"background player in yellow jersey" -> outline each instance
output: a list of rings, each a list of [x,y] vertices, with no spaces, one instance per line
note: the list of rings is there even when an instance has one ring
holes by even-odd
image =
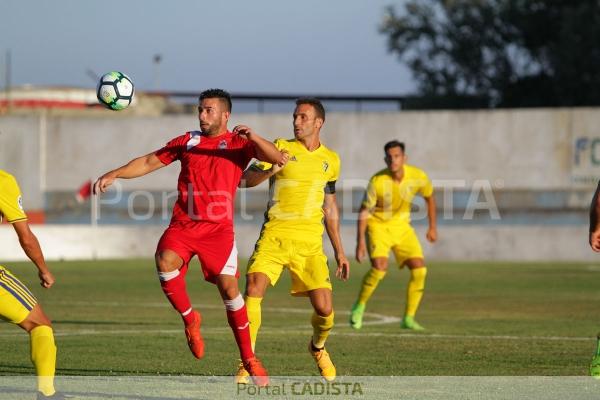
[[[336,377],[335,367],[325,349],[325,342],[334,324],[334,313],[332,303],[332,289],[326,257],[322,248],[323,220],[334,251],[337,264],[336,277],[345,280],[349,277],[349,263],[344,253],[339,232],[339,214],[335,191],[335,183],[339,176],[340,162],[338,155],[323,145],[320,140],[320,130],[325,121],[325,110],[320,101],[313,98],[304,98],[296,100],[296,107],[293,115],[294,139],[276,139],[275,144],[278,149],[288,154],[287,164],[282,168],[264,163],[255,164],[244,173],[242,185],[250,188],[270,177],[270,197],[265,221],[247,270],[246,299],[252,344],[254,348],[261,321],[261,303],[268,285],[275,285],[285,267],[290,271],[292,281],[291,294],[295,296],[308,296],[314,309],[311,319],[313,335],[309,343],[309,350],[316,362],[322,376],[331,381]],[[237,376],[237,382],[244,382],[247,373],[241,364]]]
[[[410,223],[411,204],[415,195],[420,194],[426,200],[429,226],[426,235],[427,240],[433,243],[437,240],[436,219],[436,209],[432,185],[425,172],[413,166],[405,164],[405,144],[395,140],[387,143],[384,147],[387,168],[378,172],[370,179],[358,217],[356,256],[357,261],[362,262],[366,255],[367,245],[372,267],[364,277],[358,298],[351,311],[350,323],[353,328],[360,329],[362,325],[363,314],[368,300],[387,271],[390,248],[394,253],[399,267],[408,266],[411,275],[408,285],[405,313],[401,324],[402,328],[417,330],[425,329],[414,320],[414,318],[423,294],[427,269],[425,265],[421,245]]]
[[[35,367],[38,378],[38,399],[61,399],[65,397],[54,390],[54,380],[56,357],[56,349],[53,332],[50,320],[45,314],[30,290],[22,283],[7,269],[0,265],[0,318],[16,324],[29,333],[30,337],[31,359]],[[33,261],[37,268],[41,286],[47,289],[54,285],[55,279],[47,266],[37,238],[30,229],[27,221],[27,217],[23,210],[21,193],[17,182],[13,176],[0,169],[0,219],[5,218],[14,228],[18,236],[21,246],[29,258]]]

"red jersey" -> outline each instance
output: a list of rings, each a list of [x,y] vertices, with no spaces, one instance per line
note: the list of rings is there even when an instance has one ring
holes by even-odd
[[[173,210],[171,224],[190,222],[209,222],[232,225],[233,219],[235,194],[243,172],[250,160],[256,156],[256,151],[254,143],[228,131],[216,137],[209,137],[204,135],[199,131],[192,131],[168,141],[167,145],[154,153],[163,164],[167,165],[176,160],[181,161],[181,170],[178,180],[178,198]]]

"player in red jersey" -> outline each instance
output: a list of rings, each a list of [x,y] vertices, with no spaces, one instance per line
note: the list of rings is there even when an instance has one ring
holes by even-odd
[[[193,309],[186,290],[185,277],[190,259],[196,254],[199,258],[205,279],[216,285],[225,304],[228,320],[239,348],[242,360],[249,368],[256,384],[263,386],[268,384],[267,372],[255,356],[250,343],[249,325],[245,303],[239,291],[237,279],[239,275],[233,225],[233,214],[235,193],[243,171],[252,157],[282,166],[287,160],[287,155],[281,152],[270,142],[262,138],[251,129],[242,125],[236,126],[232,132],[228,131],[227,124],[231,111],[231,99],[228,93],[219,89],[211,89],[202,92],[199,98],[199,119],[201,131],[191,131],[173,139],[157,151],[135,159],[123,166],[101,176],[94,184],[94,194],[104,193],[117,177],[127,179],[145,175],[178,160],[181,164],[178,185],[178,197],[169,226],[158,243],[155,260],[162,289],[173,306],[182,316],[185,326],[185,332],[189,347],[196,358],[201,358],[204,353],[204,345],[200,332],[201,317],[199,312]]]

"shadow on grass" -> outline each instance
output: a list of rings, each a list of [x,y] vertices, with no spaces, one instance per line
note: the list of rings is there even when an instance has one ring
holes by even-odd
[[[106,325],[129,326],[171,326],[168,324],[158,324],[155,322],[126,321],[100,321],[78,320],[53,320],[53,324],[70,325]]]
[[[63,392],[68,398],[79,399],[91,398],[110,399],[114,398],[115,395],[110,393],[94,392],[71,392]],[[119,399],[153,400],[178,400],[182,397],[165,397],[149,396],[131,395],[120,394],[116,395]],[[21,395],[31,395],[33,399],[35,391],[13,387],[2,387],[0,390],[0,394],[13,395],[18,395],[22,399]]]

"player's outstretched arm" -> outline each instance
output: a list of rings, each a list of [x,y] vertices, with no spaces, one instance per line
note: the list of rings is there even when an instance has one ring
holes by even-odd
[[[425,199],[427,206],[429,227],[427,232],[426,237],[429,242],[433,243],[437,241],[437,225],[436,206],[435,198],[432,194],[430,197],[426,197]]]
[[[367,220],[369,215],[369,210],[365,206],[361,206],[358,217],[357,226],[357,242],[356,246],[355,257],[358,262],[362,262],[366,258],[367,254],[366,237],[367,224]]]
[[[324,220],[326,231],[332,245],[337,263],[336,276],[338,278],[345,281],[349,278],[350,272],[350,265],[348,259],[346,258],[342,243],[339,228],[340,223],[339,218],[339,211],[335,193],[326,193],[323,207],[324,215]]]
[[[12,224],[17,234],[21,246],[26,254],[37,267],[41,286],[45,288],[49,288],[54,284],[55,279],[46,264],[41,247],[37,238],[31,230],[27,221],[20,221]]]
[[[271,168],[267,170],[264,170],[254,165],[252,165],[245,170],[239,183],[237,187],[244,188],[248,188],[256,186],[266,180],[280,171],[282,167],[274,163]]]
[[[590,213],[589,236],[589,243],[592,249],[597,252],[600,252],[600,220],[599,222],[600,214],[600,181],[594,195],[590,207]]]
[[[243,125],[238,125],[233,129],[233,133],[235,133],[246,138],[254,143],[256,147],[256,157],[257,159],[281,166],[285,165],[287,161],[287,153],[281,151],[271,142],[263,138],[252,129],[250,127]]]
[[[94,184],[93,189],[94,194],[104,193],[111,184],[118,178],[129,179],[139,177],[145,175],[165,166],[153,152],[144,156],[134,159],[127,164],[121,167],[103,174]]]

